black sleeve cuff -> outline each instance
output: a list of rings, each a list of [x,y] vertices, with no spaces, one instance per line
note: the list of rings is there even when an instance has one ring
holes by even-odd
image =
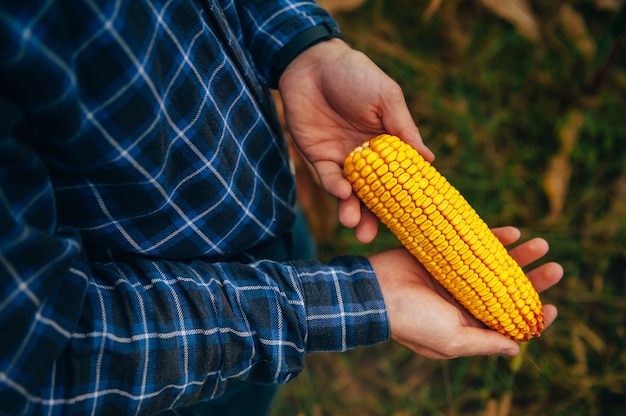
[[[323,41],[329,40],[333,38],[338,38],[343,39],[339,31],[328,23],[322,23],[305,30],[297,35],[283,46],[274,58],[271,69],[270,80],[274,85],[278,85],[278,80],[289,63],[305,50]]]

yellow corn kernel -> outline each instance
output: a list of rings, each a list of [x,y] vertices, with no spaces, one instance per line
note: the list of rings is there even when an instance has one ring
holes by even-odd
[[[544,327],[542,305],[538,294],[522,270],[476,212],[456,189],[428,162],[423,159],[415,149],[395,136],[383,134],[366,142],[351,152],[344,162],[344,171],[356,194],[363,202],[398,238],[403,244],[446,289],[479,320],[489,327],[515,340],[524,341],[539,336]]]

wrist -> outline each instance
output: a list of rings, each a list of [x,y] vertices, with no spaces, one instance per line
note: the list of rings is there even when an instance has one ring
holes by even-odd
[[[309,28],[301,32],[283,46],[273,59],[271,71],[270,79],[276,86],[287,66],[301,54],[308,49],[322,42],[328,41],[332,39],[343,39],[339,30],[335,27],[325,22]]]

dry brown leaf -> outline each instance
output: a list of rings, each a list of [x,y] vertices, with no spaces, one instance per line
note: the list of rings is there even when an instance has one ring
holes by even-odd
[[[598,353],[602,353],[606,348],[606,344],[604,340],[599,336],[588,326],[581,322],[576,325],[578,331],[580,335],[585,341],[588,345],[592,347],[594,351]]]
[[[497,403],[496,399],[492,398],[489,398],[487,402],[486,408],[484,412],[483,416],[498,416],[497,411]]]
[[[544,177],[543,183],[544,189],[547,195],[550,207],[549,223],[560,219],[564,206],[564,202],[568,187],[569,179],[571,175],[571,167],[568,158],[564,154],[559,153],[550,160],[547,173]]]
[[[500,399],[498,406],[498,416],[507,416],[511,413],[512,401],[513,395],[512,397],[512,392],[508,391],[504,393]]]
[[[428,21],[432,18],[432,17],[439,9],[443,1],[444,0],[431,0],[426,10],[424,11],[423,16],[423,20],[427,22]]]
[[[588,326],[580,322],[576,322],[572,328],[572,351],[577,361],[572,370],[572,374],[585,375],[589,371],[587,357],[588,351],[587,346],[591,347],[596,353],[601,354],[606,348],[605,342]]]
[[[565,122],[559,132],[559,137],[561,144],[559,152],[550,160],[543,182],[544,190],[547,196],[550,207],[550,213],[548,217],[548,222],[558,221],[562,215],[565,199],[568,189],[572,170],[570,160],[570,155],[577,140],[583,119],[580,110],[573,110],[565,117]]]
[[[577,326],[573,326],[571,334],[571,348],[575,358],[576,362],[573,366],[571,370],[572,374],[581,375],[586,374],[588,370],[587,359],[587,353],[585,344],[582,339],[582,335],[578,330]]]
[[[563,3],[559,12],[559,21],[566,35],[573,41],[577,48],[588,61],[591,61],[594,57],[596,53],[596,45],[593,39],[588,32],[587,26],[581,14],[574,9],[569,3]]]
[[[373,34],[365,34],[364,37],[367,41],[368,44],[373,46],[376,50],[385,55],[391,57],[395,58],[404,63],[409,63],[415,59],[408,50],[401,44],[396,42],[386,40],[379,37]]]
[[[616,11],[623,5],[624,1],[625,0],[595,0],[595,4],[597,8],[605,10],[609,10]]]
[[[335,14],[342,12],[346,12],[354,10],[358,8],[364,4],[366,0],[318,0],[318,4],[330,13]]]
[[[571,111],[566,115],[565,122],[559,132],[559,139],[561,143],[561,152],[569,156],[571,153],[578,139],[579,132],[583,122],[583,116],[580,110],[575,109]]]
[[[463,56],[472,43],[472,36],[467,32],[462,23],[463,17],[459,15],[458,6],[453,2],[448,2],[443,4],[439,12],[439,16],[444,27],[446,27],[445,36],[449,42],[451,52],[458,56]]]
[[[609,228],[611,236],[617,234],[618,229],[624,225],[623,221],[626,220],[626,167],[624,167],[614,189],[614,196],[610,206],[610,211],[611,215],[608,217],[612,220]]]
[[[526,0],[480,0],[481,3],[491,11],[498,16],[512,24],[521,35],[534,42],[540,41],[540,34],[539,25],[535,16],[531,8]]]

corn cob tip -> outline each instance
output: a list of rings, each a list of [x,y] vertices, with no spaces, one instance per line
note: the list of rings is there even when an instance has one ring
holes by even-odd
[[[398,238],[402,243],[424,266],[462,305],[487,326],[515,340],[524,341],[540,336],[544,327],[542,306],[538,294],[522,270],[476,212],[452,185],[428,162],[423,159],[416,150],[395,136],[384,134],[372,139],[355,148],[345,160],[344,171],[358,197]]]

